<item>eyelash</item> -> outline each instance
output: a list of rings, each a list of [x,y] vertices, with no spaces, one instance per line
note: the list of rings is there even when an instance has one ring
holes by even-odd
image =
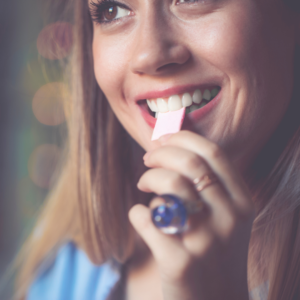
[[[123,4],[113,0],[95,0],[98,2],[91,1],[90,6],[90,14],[92,19],[95,23],[102,24],[108,24],[116,21],[119,19],[107,20],[103,20],[103,14],[107,8],[108,9],[114,7],[119,7],[127,10],[130,11],[130,9],[126,6]]]
[[[125,5],[114,0],[95,0],[98,2],[91,1],[90,6],[90,13],[92,20],[93,21],[98,24],[109,24],[119,20],[119,18],[110,20],[104,20],[104,18],[103,13],[108,9],[113,7],[117,7],[125,9],[129,11],[131,10]],[[204,3],[208,0],[192,0],[185,2],[178,2],[181,0],[176,0],[176,5],[188,4],[192,4],[198,2],[202,2]]]

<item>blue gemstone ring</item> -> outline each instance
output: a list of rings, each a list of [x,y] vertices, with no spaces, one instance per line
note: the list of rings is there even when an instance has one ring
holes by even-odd
[[[181,233],[187,230],[188,228],[187,222],[189,214],[197,213],[203,209],[204,204],[201,200],[197,201],[185,201],[174,195],[170,194],[164,194],[159,196],[159,197],[164,199],[165,203],[159,206],[152,209],[151,214],[153,224],[159,229],[163,232],[167,234],[176,234]]]

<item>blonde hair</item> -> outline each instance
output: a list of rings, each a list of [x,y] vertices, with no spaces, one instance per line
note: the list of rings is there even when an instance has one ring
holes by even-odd
[[[143,151],[131,138],[118,121],[96,82],[93,69],[92,44],[93,29],[86,0],[73,0],[63,2],[58,0],[60,12],[64,3],[68,16],[74,16],[74,47],[70,64],[69,81],[72,92],[72,102],[65,104],[70,116],[68,125],[69,133],[66,149],[66,161],[56,185],[49,197],[37,225],[43,233],[39,236],[32,234],[25,245],[21,256],[23,263],[17,286],[18,296],[24,297],[27,289],[34,277],[39,265],[51,252],[56,250],[64,241],[71,240],[84,250],[94,263],[100,264],[112,257],[123,263],[131,255],[134,245],[133,231],[127,216],[129,209],[137,202],[147,203],[149,197],[137,191],[135,185],[144,168],[141,164]],[[300,230],[299,225],[300,189],[300,127],[299,117],[295,114],[299,111],[300,98],[296,88],[296,79],[300,83],[299,71],[300,67],[299,60],[300,52],[298,48],[295,57],[295,91],[288,111],[283,121],[261,153],[253,166],[253,180],[255,184],[251,185],[257,210],[257,215],[253,228],[249,251],[249,284],[254,286],[269,278],[270,285],[269,300],[292,300],[295,293],[299,292],[300,276]],[[288,0],[293,7],[299,6],[299,1]],[[273,158],[270,154],[270,149],[277,149]],[[51,9],[57,6],[51,2]]]

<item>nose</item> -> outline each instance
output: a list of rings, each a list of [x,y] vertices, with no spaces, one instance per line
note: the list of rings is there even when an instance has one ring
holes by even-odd
[[[157,75],[166,75],[179,69],[185,65],[189,60],[191,55],[189,49],[184,44],[178,36],[178,34],[173,25],[168,22],[168,18],[164,18],[156,12],[155,14],[145,16],[139,24],[135,37],[136,41],[131,62],[131,68],[133,73],[141,75],[146,74],[154,76]]]

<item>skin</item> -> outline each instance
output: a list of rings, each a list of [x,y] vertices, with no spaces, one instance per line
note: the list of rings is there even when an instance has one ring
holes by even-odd
[[[131,14],[110,23],[94,23],[93,55],[96,80],[107,98],[115,114],[132,137],[147,151],[144,163],[149,169],[141,178],[138,184],[140,190],[158,194],[172,193],[188,201],[200,200],[191,180],[210,172],[216,174],[219,181],[203,190],[200,194],[206,206],[206,212],[190,217],[191,229],[181,236],[169,236],[162,233],[153,226],[150,217],[150,209],[141,205],[134,206],[130,211],[129,218],[136,230],[151,250],[151,258],[140,270],[139,277],[152,284],[145,285],[150,294],[149,299],[180,300],[195,300],[248,299],[247,272],[247,254],[254,213],[253,203],[240,174],[246,174],[252,162],[283,118],[291,97],[293,86],[294,51],[299,33],[297,19],[279,0],[210,0],[177,4],[169,0],[121,0]],[[199,86],[210,82],[221,87],[221,98],[214,107],[200,119],[192,122],[192,131],[184,131],[151,143],[152,129],[142,117],[137,103],[145,93],[156,92],[158,96],[171,88],[189,85]],[[131,283],[138,278],[129,274],[127,299],[146,299],[145,293],[141,298],[137,285]]]

